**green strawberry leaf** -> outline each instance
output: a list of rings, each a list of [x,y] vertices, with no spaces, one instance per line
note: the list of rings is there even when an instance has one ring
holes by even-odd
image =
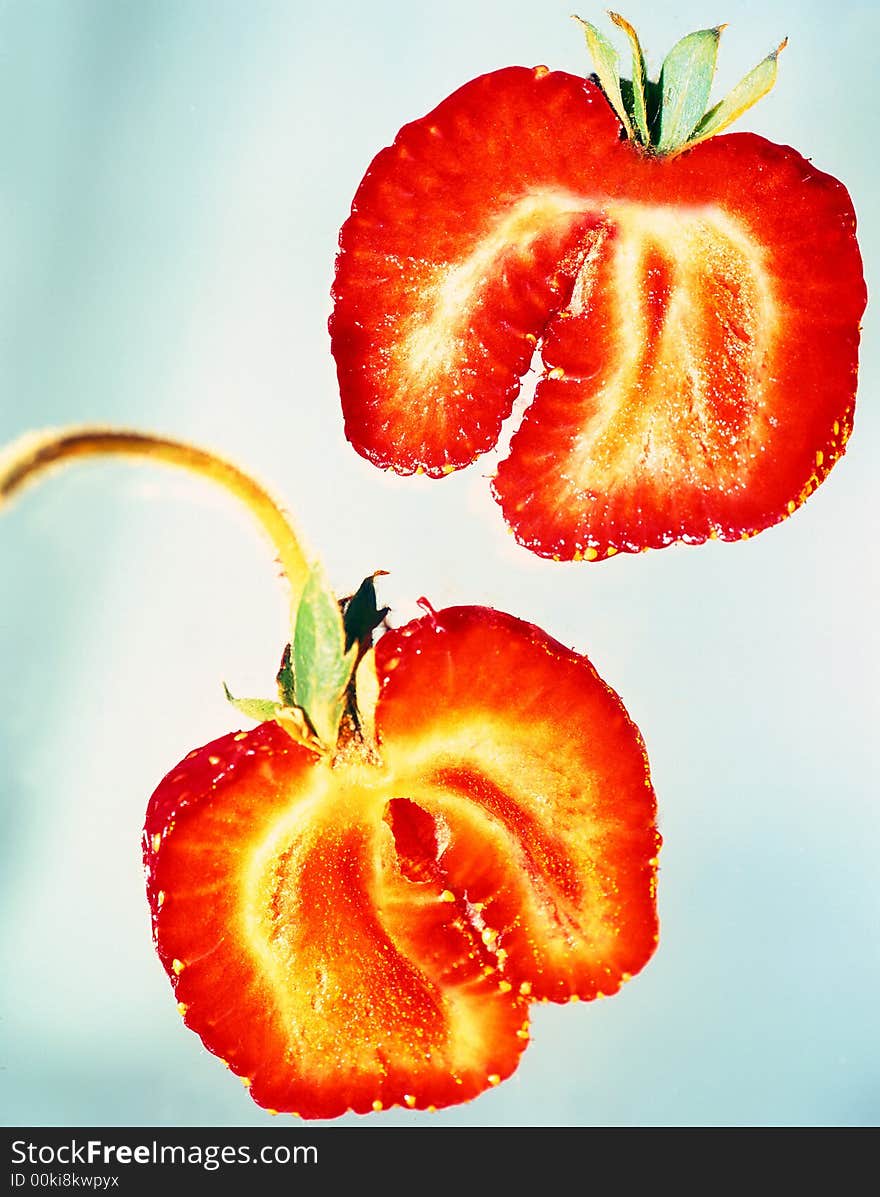
[[[574,17],[584,30],[588,48],[594,63],[598,79],[603,91],[622,123],[629,139],[633,140],[633,127],[622,96],[619,72],[619,55],[610,41],[592,25],[576,16]]]
[[[342,608],[346,651],[357,643],[360,655],[371,646],[373,630],[380,625],[389,612],[389,607],[378,608],[376,599],[375,582],[376,577],[383,576],[386,571],[378,571],[363,581],[354,595],[343,601]]]
[[[276,678],[279,701],[234,698],[225,686],[227,699],[242,713],[261,722],[274,718],[297,740],[313,748],[335,749],[341,721],[346,708],[347,692],[357,661],[371,646],[373,629],[387,616],[388,608],[377,608],[374,580],[382,571],[365,580],[355,594],[340,604],[331,589],[322,568],[316,565],[311,568],[296,611],[292,640],[285,648]]]
[[[787,38],[738,83],[725,98],[709,110],[698,123],[687,144],[692,146],[717,134],[730,125],[772,89],[777,78],[777,58],[787,43]]]
[[[294,741],[314,751],[322,752],[325,746],[317,740],[313,728],[304,711],[299,707],[264,699],[252,698],[238,699],[232,695],[227,685],[224,683],[225,695],[230,704],[247,717],[261,723],[273,720],[286,731]]]
[[[368,745],[375,745],[376,738],[375,714],[381,688],[375,662],[375,649],[371,648],[364,653],[355,671],[355,691],[358,722],[362,735]]]
[[[645,89],[648,125],[650,131],[659,127],[659,117],[662,99],[662,94],[659,81],[647,80]]]
[[[683,147],[705,114],[715,70],[721,27],[698,31],[681,39],[666,56],[660,74],[661,105],[659,115],[659,125],[654,128],[656,148],[663,154]]]
[[[233,696],[225,682],[223,684],[226,699],[229,703],[245,716],[258,722],[264,722],[274,719],[276,713],[277,705],[274,701],[255,698],[237,698]]]
[[[295,706],[295,684],[291,643],[285,646],[279,670],[275,678],[281,703],[286,706]]]
[[[619,78],[619,55],[609,40],[595,27],[578,17],[573,17],[582,26],[595,67],[595,75],[606,98],[621,121],[628,139],[657,155],[673,156],[721,132],[772,89],[776,79],[778,55],[787,43],[787,39],[737,84],[727,97],[707,111],[717,58],[720,35],[725,25],[692,33],[681,39],[665,57],[658,80],[649,80],[640,40],[633,26],[619,14],[609,11],[608,15],[615,26],[623,31],[629,41],[632,61],[632,79]]]
[[[325,746],[334,749],[344,708],[345,693],[358,653],[358,645],[353,645],[346,653],[344,624],[337,600],[331,589],[321,566],[316,564],[311,570],[297,608],[292,646],[293,679],[296,705],[304,710],[315,733]]]
[[[632,25],[621,16],[613,12],[608,13],[612,22],[624,31],[630,42],[632,54],[632,81],[620,80],[622,89],[628,83],[629,96],[624,95],[627,108],[632,114],[632,121],[639,140],[645,146],[650,145],[650,138],[646,96],[647,76],[643,52],[636,32]]]

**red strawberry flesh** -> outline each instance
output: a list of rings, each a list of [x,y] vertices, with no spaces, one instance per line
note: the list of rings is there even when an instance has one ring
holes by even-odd
[[[676,157],[650,156],[621,139],[617,119],[596,87],[564,73],[512,67],[483,76],[462,87],[423,119],[406,126],[370,166],[342,231],[330,327],[348,439],[379,466],[438,475],[464,465],[496,444],[538,342],[545,372],[494,483],[494,492],[518,540],[543,556],[591,558],[685,541],[748,536],[784,518],[812,492],[842,453],[852,425],[859,333],[865,290],[852,205],[844,187],[793,151],[748,133],[715,137]]]
[[[187,757],[161,784],[150,802],[145,827],[145,859],[156,943],[189,1027],[248,1084],[254,1100],[269,1108],[324,1119],[394,1106],[440,1107],[470,1099],[512,1073],[528,1040],[528,1002],[539,997],[560,1001],[612,992],[649,960],[657,938],[655,804],[642,740],[620,703],[587,662],[530,625],[482,608],[453,608],[385,634],[378,642],[380,764],[343,756],[334,766],[298,745],[273,723],[223,738]]]

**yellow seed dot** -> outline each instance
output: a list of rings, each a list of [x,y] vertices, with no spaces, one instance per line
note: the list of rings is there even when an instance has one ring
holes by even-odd
[[[821,467],[824,460],[824,456],[823,451],[820,450],[816,452],[816,465]]]
[[[435,1113],[436,1111],[436,1106],[430,1104],[427,1108],[427,1112],[430,1113]]]
[[[593,561],[597,558],[599,554],[597,549],[593,547],[588,547],[584,554],[584,558],[589,561]]]
[[[450,474],[455,471],[456,467],[454,465],[446,463],[442,468],[442,472],[446,475]]]
[[[565,370],[561,367],[555,367],[549,371],[548,377],[557,380],[561,379],[565,377]]]
[[[215,755],[211,755],[208,759],[209,764],[213,766],[220,764],[220,758]]]
[[[187,1013],[188,1005],[180,1001],[177,1006],[178,1011],[182,1017]]]
[[[790,500],[787,505],[787,509],[790,515],[792,513],[796,510],[796,504],[794,500]]]
[[[530,1033],[527,1026],[524,1027],[516,1031],[516,1036],[524,1040],[528,1040],[530,1036]]]
[[[439,901],[444,902],[455,902],[455,896],[450,890],[446,889],[439,896]]]
[[[505,980],[501,980],[503,981],[499,982],[498,988],[501,993],[506,993],[510,991],[512,987],[511,983]]]
[[[487,1079],[490,1085],[495,1086],[501,1083],[501,1078],[499,1074],[493,1073],[488,1076]]]
[[[617,548],[613,546],[609,546],[606,551],[606,557],[611,557],[618,552]]]
[[[404,1094],[404,1101],[407,1106],[414,1109],[416,1102],[416,1097],[411,1094]]]
[[[374,1112],[380,1112],[383,1108],[383,1102],[377,1099],[372,1102],[372,1108]]]
[[[157,895],[157,905],[160,909],[164,905],[165,899],[165,892],[162,890],[160,890]]]
[[[569,999],[569,1003],[575,1003],[581,1000],[578,994],[572,994]]]
[[[499,966],[503,966],[508,956],[508,952],[504,948],[497,950],[496,957]]]
[[[534,77],[539,80],[549,74],[549,68],[545,65],[539,65],[534,68]]]
[[[185,966],[181,960],[174,958],[172,962],[172,968],[175,974],[178,975],[184,970]]]
[[[235,742],[239,742],[247,738],[247,732],[238,732],[234,737]]]
[[[488,927],[482,931],[482,940],[485,946],[490,947],[498,939],[498,931]]]
[[[833,433],[835,436],[839,435],[840,427],[839,422],[835,421],[833,425]]]
[[[424,469],[422,466],[418,466],[415,471],[415,476],[420,476],[424,474]]]
[[[532,986],[531,982],[525,981],[520,984],[519,991],[521,995],[527,996],[531,994],[532,990]]]
[[[274,1117],[279,1115],[279,1111],[275,1109],[270,1108],[266,1110],[268,1114]]]
[[[161,844],[161,832],[156,832],[152,837],[152,848],[154,852],[158,851]]]
[[[583,554],[580,550],[576,550],[573,555],[572,560],[576,562],[583,560]]]

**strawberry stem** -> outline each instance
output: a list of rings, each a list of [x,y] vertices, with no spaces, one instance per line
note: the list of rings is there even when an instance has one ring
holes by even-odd
[[[58,466],[83,458],[118,456],[140,458],[183,469],[217,483],[243,502],[273,543],[291,594],[293,620],[290,644],[284,652],[289,672],[278,676],[280,701],[233,697],[226,686],[227,699],[243,714],[261,721],[273,717],[294,738],[315,751],[334,753],[344,715],[357,727],[357,713],[350,684],[357,665],[371,644],[371,632],[386,614],[377,607],[370,578],[355,597],[344,602],[346,620],[319,564],[308,560],[286,512],[261,484],[226,459],[190,444],[135,431],[82,426],[29,435],[10,445],[0,456],[0,504]]]
[[[11,498],[26,485],[38,479],[58,466],[82,458],[109,456],[138,457],[181,468],[218,483],[243,502],[262,527],[274,546],[295,607],[309,578],[310,566],[287,515],[265,488],[236,466],[210,452],[186,443],[134,431],[82,426],[29,435],[11,444],[0,457],[0,503]]]

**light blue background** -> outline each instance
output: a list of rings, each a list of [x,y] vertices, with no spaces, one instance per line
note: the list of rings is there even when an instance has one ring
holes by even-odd
[[[470,77],[513,62],[587,72],[586,52],[568,3],[465,0],[437,4],[67,0],[0,1],[0,443],[32,427],[90,420],[137,425],[215,446],[280,491],[342,593],[378,567],[391,571],[381,591],[402,623],[424,593],[436,605],[484,602],[531,620],[586,654],[622,696],[647,741],[661,811],[660,948],[650,965],[611,1001],[534,1010],[533,1040],[515,1076],[471,1104],[433,1115],[388,1112],[367,1125],[876,1125],[880,1112],[878,812],[878,324],[868,306],[855,434],[845,459],[794,518],[747,543],[675,549],[591,566],[544,563],[516,546],[487,490],[492,458],[441,483],[388,478],[345,444],[326,329],[336,236],[368,161],[396,132]],[[2,943],[0,1081],[5,1125],[277,1125],[182,1024],[151,942],[138,853],[143,810],[155,783],[190,749],[238,725],[220,690],[267,693],[284,639],[285,608],[269,552],[234,506],[203,484],[160,471],[106,463],[72,470],[31,491],[0,520],[0,779],[2,806]],[[875,90],[880,11],[874,3],[691,2],[669,5],[630,0],[624,13],[641,31],[653,69],[678,35],[726,20],[717,82],[720,93],[787,35],[777,90],[738,125],[795,146],[851,189],[870,281],[879,255]],[[605,23],[602,9],[578,9],[583,18]]]

